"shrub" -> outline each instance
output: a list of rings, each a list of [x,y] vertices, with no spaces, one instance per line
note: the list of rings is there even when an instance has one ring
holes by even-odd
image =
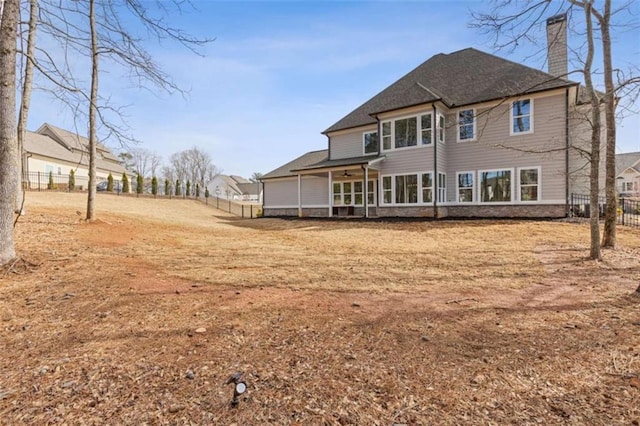
[[[122,190],[123,193],[129,193],[130,189],[129,188],[129,180],[127,175],[125,174],[127,173],[123,173],[122,180],[123,187]]]
[[[73,191],[75,188],[75,171],[72,169],[71,168],[69,175],[69,191]]]
[[[176,196],[180,196],[181,194],[181,188],[180,181],[178,180],[176,180],[175,193]]]
[[[186,185],[186,195],[188,198],[191,194],[191,189],[190,191],[191,184],[189,180],[187,180]]]
[[[107,179],[107,191],[112,192],[113,190],[113,186],[114,180],[111,172],[110,172]]]
[[[198,198],[200,197],[200,188],[199,184],[196,184],[195,196]]]
[[[144,180],[142,176],[138,173],[137,175],[136,182],[136,192],[137,194],[141,194],[143,193],[144,185]]]
[[[51,190],[54,189],[54,184],[52,171],[50,171],[49,174],[48,180],[48,184],[47,189]]]
[[[152,178],[151,184],[152,188],[152,193],[154,196],[155,197],[157,195],[158,191],[158,181],[156,177],[154,175]]]
[[[204,193],[205,198],[209,198],[210,197],[210,193],[208,189],[209,188],[205,188],[205,195]]]
[[[165,179],[164,190],[164,195],[170,195],[170,181],[167,179]]]

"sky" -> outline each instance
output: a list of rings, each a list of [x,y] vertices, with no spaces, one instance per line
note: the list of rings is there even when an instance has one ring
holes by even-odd
[[[307,152],[327,148],[327,138],[320,133],[357,107],[432,56],[471,47],[546,71],[546,59],[534,46],[523,45],[512,51],[495,51],[492,38],[470,27],[470,11],[488,12],[489,3],[484,1],[227,1],[193,0],[196,10],[172,15],[170,23],[199,38],[216,38],[196,54],[173,43],[148,42],[146,46],[162,69],[181,87],[188,91],[186,96],[168,94],[153,88],[139,89],[131,85],[117,67],[104,63],[100,81],[102,93],[115,105],[123,105],[131,133],[141,142],[139,147],[154,151],[167,161],[171,154],[194,147],[209,153],[214,163],[223,173],[249,177],[255,172],[266,173]],[[75,129],[72,115],[44,93],[36,92],[33,97],[28,128],[35,131],[44,121],[71,130]],[[614,32],[613,49],[615,65],[623,69],[640,66],[640,30],[623,27]],[[617,153],[640,151],[640,103],[636,105],[618,125]],[[625,22],[640,26],[640,2],[633,2],[633,16],[625,15]],[[582,39],[570,32],[569,45],[578,50]],[[105,143],[117,152],[122,149],[117,142],[109,140]],[[597,57],[595,67],[602,69]]]

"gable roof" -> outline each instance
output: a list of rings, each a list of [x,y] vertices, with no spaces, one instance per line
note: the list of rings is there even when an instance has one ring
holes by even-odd
[[[524,94],[577,85],[578,83],[554,76],[545,72],[471,48],[451,53],[435,55],[351,112],[323,132],[326,133],[376,123],[375,114],[411,106],[440,101],[450,108],[457,107]]]
[[[294,170],[299,170],[303,168],[320,162],[328,159],[328,149],[308,152],[276,169],[262,176],[261,180],[266,180],[274,178],[287,177],[297,175],[291,171]]]
[[[640,174],[640,152],[634,152],[630,153],[616,154],[616,177],[622,173],[629,168],[632,168]]]
[[[82,151],[89,153],[89,141],[87,138],[66,130],[52,125],[48,123],[44,123],[36,132],[42,134],[50,136],[68,149]],[[106,146],[99,142],[96,142],[96,148],[97,152],[102,155],[104,159],[120,163],[119,158],[112,153]]]

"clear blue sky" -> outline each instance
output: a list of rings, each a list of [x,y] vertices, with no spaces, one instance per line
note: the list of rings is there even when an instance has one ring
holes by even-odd
[[[166,160],[170,154],[196,146],[210,153],[215,164],[226,174],[249,176],[256,171],[265,173],[308,151],[326,148],[327,140],[321,132],[369,98],[433,55],[472,47],[492,53],[491,40],[469,26],[469,10],[488,11],[488,1],[336,2],[284,1],[226,2],[194,0],[197,11],[178,16],[175,23],[198,37],[215,37],[216,41],[203,49],[203,58],[171,44],[149,46],[157,62],[182,86],[190,90],[187,98],[151,93],[126,87],[117,72],[104,72],[100,82],[116,104],[128,105],[126,112],[134,134],[142,143],[142,147],[155,151]],[[618,67],[640,66],[640,36],[637,30],[618,33],[614,41],[614,54]],[[44,121],[73,130],[72,119],[39,95],[33,103],[29,127],[34,130]],[[618,152],[640,151],[640,117],[636,111],[619,124]],[[525,46],[513,52],[498,52],[499,56],[542,69],[546,68],[544,57]],[[640,8],[637,1],[634,5],[636,25],[640,15]],[[574,35],[570,35],[570,45],[575,43]]]

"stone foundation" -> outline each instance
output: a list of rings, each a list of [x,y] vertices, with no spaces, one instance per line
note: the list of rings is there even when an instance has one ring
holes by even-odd
[[[566,216],[566,207],[564,204],[560,205],[546,205],[533,204],[529,205],[494,205],[452,206],[447,207],[448,213],[448,217],[455,218],[555,218],[561,218]]]

